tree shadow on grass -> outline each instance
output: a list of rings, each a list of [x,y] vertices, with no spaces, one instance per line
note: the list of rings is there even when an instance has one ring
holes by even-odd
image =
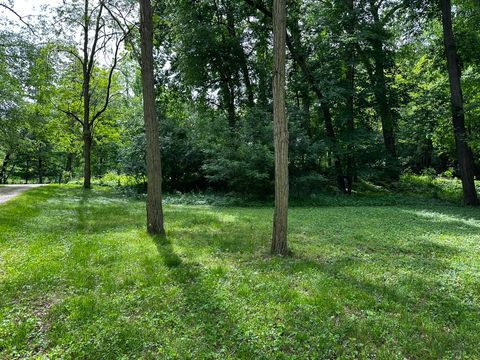
[[[45,203],[52,195],[57,193],[58,189],[49,186],[47,187],[41,187],[33,188],[4,203],[0,204],[0,224],[2,231],[7,232],[11,231],[15,232],[19,229],[24,229],[27,224],[34,218],[40,214]]]
[[[187,326],[188,335],[180,333],[176,334],[180,342],[184,341],[192,343],[188,354],[179,353],[180,357],[224,357],[232,356],[242,358],[261,358],[262,352],[262,344],[257,343],[256,339],[246,333],[239,323],[240,319],[232,314],[230,308],[225,299],[218,294],[217,283],[222,279],[221,271],[216,273],[217,269],[208,269],[202,264],[188,259],[183,259],[176,253],[172,244],[165,236],[153,236],[152,239],[164,264],[169,270],[169,282],[179,288],[186,305],[178,315],[182,318],[182,322]],[[170,349],[175,353],[180,349],[189,349],[182,344],[176,349]]]
[[[157,248],[157,250],[163,261],[165,266],[168,268],[174,268],[178,267],[182,264],[182,260],[175,252],[172,244],[169,240],[165,234],[161,235],[150,235],[150,237],[155,244]]]
[[[364,238],[350,243],[346,242],[336,245],[343,247],[333,255],[298,253],[291,259],[267,259],[263,261],[252,261],[247,265],[263,275],[274,274],[280,278],[290,279],[305,278],[305,273],[309,279],[321,275],[321,280],[315,281],[320,285],[317,291],[308,280],[307,291],[304,285],[293,282],[290,284],[292,291],[302,298],[302,302],[315,302],[317,297],[329,299],[324,301],[334,310],[327,317],[338,318],[339,327],[349,324],[343,335],[345,341],[350,337],[384,346],[387,339],[380,334],[385,324],[384,316],[393,323],[394,332],[386,331],[389,337],[400,338],[407,332],[412,338],[411,344],[401,344],[402,351],[414,358],[441,358],[450,351],[454,351],[458,354],[471,354],[476,347],[474,336],[466,340],[463,332],[475,323],[480,324],[480,304],[475,301],[475,285],[462,280],[463,271],[455,268],[449,260],[462,253],[456,247],[425,240],[408,248],[391,243],[371,242]],[[286,316],[292,324],[292,332],[303,331],[294,317],[309,319],[297,310]]]
[[[387,358],[393,358],[393,354],[401,352],[404,358],[422,358],[429,359],[451,357],[447,354],[456,354],[460,357],[476,354],[478,339],[477,332],[480,328],[480,305],[469,300],[464,291],[456,287],[456,280],[428,276],[428,271],[403,273],[404,268],[398,266],[398,274],[390,269],[384,273],[378,273],[361,270],[362,260],[352,258],[348,256],[325,260],[317,260],[296,256],[289,259],[268,258],[261,262],[252,262],[247,265],[257,275],[258,283],[273,278],[283,282],[282,286],[288,290],[288,297],[274,291],[269,296],[279,300],[284,311],[283,318],[286,338],[298,334],[306,334],[305,341],[310,342],[315,330],[327,334],[335,334],[336,344],[345,344],[352,341],[363,346],[368,343],[370,353],[364,358],[377,358],[376,349],[383,351],[393,351]],[[342,355],[350,356],[343,351],[352,351],[347,347],[339,346],[334,357]],[[427,267],[442,268],[448,275],[448,268],[439,263]],[[260,287],[274,285],[269,282]]]
[[[306,216],[305,209],[294,209],[290,238],[297,254],[292,258],[271,258],[265,255],[270,233],[270,210],[252,213],[250,209],[217,209],[170,207],[166,209],[167,224],[172,226],[168,238],[153,238],[159,255],[152,256],[152,260],[165,266],[151,268],[163,273],[159,278],[152,272],[138,272],[127,285],[117,285],[114,278],[142,267],[142,263],[134,259],[143,255],[124,251],[131,260],[123,271],[124,259],[109,258],[96,269],[89,270],[91,254],[95,252],[96,238],[86,246],[81,236],[119,231],[144,226],[144,204],[125,205],[115,194],[85,194],[77,190],[73,203],[69,205],[75,215],[68,224],[49,224],[44,230],[60,230],[68,226],[85,253],[75,254],[68,266],[75,265],[67,276],[89,277],[88,281],[74,280],[75,292],[83,285],[84,294],[92,308],[84,319],[69,322],[73,336],[107,332],[98,340],[105,352],[115,340],[119,351],[136,355],[142,352],[142,339],[152,335],[161,338],[156,331],[169,331],[172,343],[167,349],[181,357],[209,357],[265,358],[273,341],[266,336],[259,339],[252,324],[248,320],[248,310],[257,306],[265,323],[274,332],[277,319],[285,327],[284,332],[275,339],[285,343],[298,336],[297,347],[306,342],[313,347],[319,340],[317,333],[332,333],[340,347],[350,338],[362,336],[379,347],[385,346],[386,336],[370,332],[368,327],[383,326],[382,320],[369,320],[366,314],[383,315],[393,319],[401,313],[403,324],[390,328],[388,336],[406,339],[410,336],[417,346],[408,351],[408,344],[393,344],[411,358],[439,358],[443,353],[423,353],[421,349],[435,345],[435,337],[445,328],[451,327],[446,344],[454,350],[464,346],[456,328],[475,328],[468,325],[478,319],[478,304],[465,298],[462,282],[455,288],[456,269],[452,269],[451,260],[467,251],[451,242],[431,241],[421,234],[463,235],[465,239],[479,233],[476,222],[464,221],[463,210],[435,209],[437,214],[422,216],[423,207],[411,208],[413,212],[391,209],[378,209],[366,214],[364,209],[344,208],[345,214],[333,209],[327,209],[320,216],[338,220],[331,226],[326,222],[315,221],[317,214]],[[142,299],[144,292],[153,297],[153,302],[183,300],[183,304],[173,305],[176,322],[170,325],[160,307],[150,309]],[[127,301],[142,308],[123,308],[127,321],[114,311],[115,326],[111,326],[102,309],[115,311]],[[136,335],[139,343],[136,353],[116,337],[126,325],[130,330],[124,332],[125,342]],[[150,321],[155,311],[165,329],[144,330],[141,325]],[[414,324],[407,336],[401,334],[410,321],[405,316],[409,312],[416,323],[425,321],[434,325],[429,328]],[[209,250],[207,262],[199,261],[195,252]],[[179,296],[162,297],[171,286],[178,288]],[[216,269],[215,265],[224,261],[233,267],[229,270]],[[70,202],[46,204],[50,212]],[[271,304],[278,305],[282,311],[274,319],[265,315],[278,309]],[[105,322],[92,328],[91,315]],[[394,224],[371,216],[401,219]],[[301,349],[293,347],[285,350],[302,357]],[[363,223],[349,223],[354,216],[363,218]],[[101,288],[107,280],[112,282],[111,289]],[[396,230],[395,235],[385,239],[382,235]],[[441,282],[452,272],[452,282]],[[305,347],[307,355],[315,354],[315,350]],[[332,317],[338,323],[326,328]],[[136,310],[143,318],[135,323]],[[111,246],[120,248],[122,244],[115,240]],[[120,263],[117,267],[110,267],[110,261]],[[471,211],[466,211],[467,217],[475,218]],[[245,292],[239,291],[236,286],[248,288]],[[162,275],[167,283],[158,283]],[[471,350],[473,343],[464,340]],[[353,314],[357,317],[352,321],[348,316]],[[109,302],[111,296],[119,303]],[[138,246],[133,238],[131,247]],[[62,195],[71,198],[67,190]],[[322,296],[326,301],[317,301]]]

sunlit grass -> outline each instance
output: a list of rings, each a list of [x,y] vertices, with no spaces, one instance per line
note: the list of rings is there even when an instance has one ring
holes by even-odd
[[[166,206],[167,240],[150,238],[144,231],[145,203],[127,198],[107,188],[84,192],[78,187],[51,186],[32,190],[0,207],[0,358],[81,358],[100,359],[137,358],[230,358],[263,359],[278,358],[345,359],[366,358],[397,359],[480,358],[480,212],[476,209],[447,206],[361,206],[292,208],[290,212],[290,241],[294,256],[287,258],[273,258],[268,255],[272,210],[267,207],[254,208],[171,205]]]

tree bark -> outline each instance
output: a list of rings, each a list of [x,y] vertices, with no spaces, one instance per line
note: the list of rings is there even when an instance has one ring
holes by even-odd
[[[164,235],[164,231],[162,201],[162,181],[161,160],[158,125],[155,104],[154,74],[153,59],[153,15],[150,0],[139,0],[140,4],[140,24],[141,46],[141,70],[143,90],[144,120],[147,147],[146,151],[147,173],[147,231],[153,235]]]
[[[83,189],[91,189],[91,147],[92,141],[90,125],[90,80],[89,57],[88,49],[89,51],[89,25],[90,21],[89,14],[89,1],[85,0],[84,5],[84,21],[83,62],[82,66],[83,84],[82,94],[83,102],[83,137],[84,147],[83,145],[84,153],[84,178]],[[95,49],[91,50],[95,52]]]
[[[43,184],[44,179],[43,176],[43,160],[41,156],[42,155],[39,155],[37,160],[38,176],[39,184]]]
[[[232,74],[225,75],[221,75],[220,83],[223,103],[223,108],[226,110],[229,127],[233,134],[237,128],[237,118],[235,106],[235,88],[233,83]]]
[[[394,121],[388,94],[387,86],[385,76],[385,63],[386,61],[382,43],[379,39],[373,40],[374,54],[375,79],[374,88],[374,94],[377,104],[378,113],[380,117],[382,126],[382,131],[386,153],[386,168],[388,176],[393,179],[398,179],[399,175],[399,169],[396,146],[394,127]]]
[[[67,153],[66,165],[65,166],[65,171],[70,173],[73,178],[73,153],[69,152],[70,153]]]
[[[5,155],[0,172],[0,184],[6,184],[8,176],[7,175],[7,168],[11,157],[11,153],[9,152],[8,151]]]
[[[355,150],[353,138],[355,129],[354,119],[355,117],[355,109],[354,105],[355,97],[355,45],[350,41],[346,47],[345,59],[347,67],[347,72],[346,76],[347,84],[346,112],[347,118],[347,128],[350,138],[347,147],[347,185],[346,190],[347,194],[351,194],[356,171],[355,160]],[[346,0],[347,15],[346,24],[346,30],[350,38],[353,37],[355,32],[356,21],[354,4],[354,0]]]
[[[451,98],[452,123],[453,123],[456,148],[462,183],[464,202],[467,205],[477,205],[479,204],[474,181],[474,164],[472,152],[467,141],[467,132],[465,126],[464,103],[461,84],[461,76],[453,30],[451,14],[451,0],[440,0],[442,15],[442,21],[445,51],[447,61]]]
[[[310,110],[311,104],[309,88],[303,88],[301,91],[301,98],[303,117],[303,126],[308,136],[310,137],[312,136],[311,121],[311,114]]]
[[[308,84],[316,96],[320,104],[320,110],[324,120],[325,131],[330,144],[331,151],[334,155],[335,170],[337,181],[337,186],[341,192],[345,193],[345,185],[343,179],[341,163],[337,155],[337,141],[332,118],[328,101],[324,98],[322,91],[315,78],[310,68],[307,63],[305,53],[299,41],[295,47],[294,39],[288,34],[286,34],[286,44],[293,59],[300,68]],[[250,0],[243,0],[248,4],[254,7],[266,16],[272,18],[272,13],[263,4]],[[290,29],[299,39],[299,31],[296,25]]]
[[[237,39],[237,33],[235,25],[235,17],[230,5],[224,4],[226,8],[227,25],[228,29],[229,35],[235,41],[234,50],[237,54],[238,60],[240,65],[240,69],[243,77],[245,87],[245,91],[247,96],[247,105],[250,109],[254,107],[254,95],[253,86],[249,74],[247,57],[242,46],[241,39]]]
[[[269,75],[269,70],[261,66],[258,70],[258,84],[257,88],[258,104],[262,109],[266,109],[268,105],[268,101],[270,88],[270,83],[268,79]],[[259,63],[264,62],[267,57],[268,49],[268,42],[266,38],[266,34],[262,34],[258,40],[258,45],[257,60]]]
[[[255,104],[254,99],[254,91],[249,72],[247,60],[247,57],[241,44],[239,44],[240,48],[239,47],[240,54],[241,68],[245,85],[245,88],[247,96],[247,106],[251,109],[253,108]]]
[[[29,164],[28,157],[25,162],[25,169],[24,178],[25,184],[28,184],[29,178]]]
[[[383,22],[380,16],[379,4],[375,4],[375,1],[370,0],[371,13],[374,23],[373,33],[370,39],[373,51],[373,58],[374,64],[373,69],[367,69],[371,78],[372,84],[374,88],[374,95],[377,105],[377,111],[381,121],[382,127],[382,132],[386,154],[386,173],[387,177],[393,180],[398,180],[400,173],[400,168],[397,155],[395,133],[394,119],[391,106],[390,100],[388,96],[388,90],[385,75],[385,71],[387,62],[382,35],[384,33]]]
[[[273,234],[271,248],[272,254],[284,255],[288,254],[287,234],[288,228],[288,196],[289,192],[288,173],[288,125],[286,117],[285,102],[285,80],[286,46],[286,4],[285,0],[274,0],[273,11],[273,55],[274,59],[273,80],[273,104],[274,126],[275,166],[275,208],[273,222]]]
[[[307,82],[315,94],[320,104],[320,114],[324,121],[325,132],[329,143],[329,147],[332,154],[335,173],[338,188],[342,193],[346,193],[342,167],[340,159],[338,155],[338,143],[336,133],[334,128],[333,119],[328,101],[324,97],[323,93],[307,63],[307,61],[303,47],[300,41],[300,31],[298,27],[298,23],[295,23],[291,29],[294,36],[286,35],[286,42],[292,56],[295,61],[300,68]]]
[[[92,141],[92,137],[90,133],[88,131],[84,130],[83,136],[84,148],[84,179],[83,188],[86,189],[90,189],[91,187],[91,155]]]

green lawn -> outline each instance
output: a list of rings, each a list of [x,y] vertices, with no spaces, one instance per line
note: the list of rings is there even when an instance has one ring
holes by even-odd
[[[152,239],[144,233],[144,202],[124,197],[108,188],[97,188],[87,194],[77,187],[51,186],[32,190],[0,206],[0,358],[145,359],[293,359],[480,359],[480,210],[446,205],[424,205],[394,206],[345,206],[292,208],[290,212],[290,241],[294,255],[290,258],[273,258],[268,255],[272,212],[270,208],[246,208],[168,205],[165,212],[168,242]]]

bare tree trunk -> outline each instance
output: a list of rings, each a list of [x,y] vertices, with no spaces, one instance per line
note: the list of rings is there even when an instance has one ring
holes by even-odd
[[[338,144],[335,132],[333,125],[333,121],[330,110],[328,109],[326,105],[322,104],[320,110],[323,114],[324,118],[326,135],[331,145],[329,145],[333,161],[337,183],[337,187],[342,193],[346,193],[346,191],[343,174],[342,167],[340,159],[338,155]]]
[[[311,106],[311,102],[309,88],[303,88],[301,91],[302,106],[303,118],[303,126],[305,130],[309,137],[313,136],[312,135],[311,122],[311,114],[310,110]]]
[[[4,158],[1,169],[0,170],[0,184],[6,184],[8,176],[7,175],[7,168],[10,160],[11,154],[8,152],[7,152]]]
[[[147,147],[146,151],[147,173],[147,231],[151,234],[164,234],[162,199],[162,181],[161,160],[158,125],[155,106],[154,72],[153,63],[153,18],[150,0],[139,0],[140,4],[140,23],[141,45],[141,67],[143,90],[144,112],[144,119]]]
[[[245,55],[244,50],[240,43],[239,45],[240,47],[239,52],[240,50],[241,62],[241,67],[247,95],[247,105],[250,109],[254,107],[255,104],[254,99],[254,91],[252,83],[250,78],[247,60],[246,53]]]
[[[90,85],[89,52],[88,54],[89,46],[89,25],[90,21],[89,12],[89,1],[85,0],[84,7],[84,24],[83,61],[82,67],[83,75],[83,87],[82,91],[83,105],[83,131],[84,153],[84,178],[83,189],[91,189],[91,147],[92,139],[90,130]],[[95,52],[95,49],[91,50]]]
[[[467,132],[465,127],[464,104],[461,83],[461,78],[459,65],[451,18],[451,0],[440,0],[442,15],[442,20],[445,50],[446,54],[449,78],[451,98],[452,120],[453,124],[457,155],[460,168],[464,199],[465,205],[477,205],[479,204],[474,181],[474,165],[472,152],[467,141]]]
[[[70,173],[73,178],[73,153],[69,152],[68,154],[67,152],[67,157],[66,162],[65,171]]]
[[[237,35],[235,25],[235,18],[230,6],[224,4],[226,7],[226,12],[228,29],[231,39],[235,39],[235,44],[234,46],[237,53],[238,59],[240,63],[242,76],[244,81],[245,89],[247,96],[247,105],[250,109],[254,107],[254,96],[253,85],[252,85],[248,68],[247,56],[246,55],[240,39],[239,38],[237,42]]]
[[[275,166],[275,208],[273,222],[273,233],[271,250],[272,254],[277,254],[284,255],[288,254],[287,234],[288,228],[288,196],[289,192],[288,173],[288,125],[286,117],[285,102],[285,73],[286,51],[286,4],[285,0],[274,0],[273,11],[274,63],[273,84],[273,102],[274,124]]]
[[[38,159],[37,165],[38,163],[38,179],[40,184],[43,184],[43,160],[41,156],[42,155],[39,155],[37,161]]]
[[[83,138],[84,144],[84,181],[83,185],[84,189],[90,189],[91,187],[91,155],[92,139],[91,135],[88,131],[84,130]]]
[[[346,192],[350,195],[352,191],[354,177],[356,172],[355,159],[355,150],[353,138],[355,129],[354,119],[355,117],[355,109],[354,105],[355,95],[355,45],[352,43],[347,44],[345,57],[346,57],[347,72],[346,77],[347,79],[348,93],[346,101],[347,127],[350,136],[349,143],[347,147],[348,152],[347,155],[347,185]],[[356,23],[354,3],[354,0],[346,0],[346,7],[348,12],[346,24],[346,29],[349,36],[353,38],[355,30]]]
[[[324,120],[325,129],[327,137],[330,143],[330,148],[335,157],[335,169],[337,180],[337,185],[340,191],[345,192],[345,185],[343,179],[341,163],[337,155],[337,141],[333,121],[328,102],[325,98],[307,62],[305,52],[300,42],[295,42],[294,36],[287,34],[286,37],[286,44],[294,61],[295,61],[300,68],[306,80],[320,103],[320,110]],[[271,18],[272,14],[261,2],[257,2],[253,0],[243,0],[248,4],[254,7],[266,16]],[[299,30],[297,25],[293,24],[293,28],[289,28],[291,32],[296,34],[299,39]]]
[[[222,105],[226,111],[230,130],[234,133],[234,131],[237,127],[237,118],[235,106],[235,89],[233,83],[232,74],[227,74],[225,75],[221,75],[221,80],[220,80],[223,104]]]
[[[394,125],[394,121],[389,99],[385,76],[385,57],[383,53],[384,50],[380,41],[375,40],[374,48],[375,56],[375,75],[374,94],[376,99],[378,111],[382,125],[382,131],[386,153],[386,165],[387,175],[391,178],[396,180],[399,176],[399,169],[395,138]]]
[[[29,176],[29,162],[27,157],[25,164],[26,164],[25,168],[25,172],[24,177],[25,184],[28,184]]]
[[[257,91],[258,103],[261,108],[265,109],[268,105],[269,82],[268,79],[269,75],[269,71],[263,67],[258,68],[258,82]],[[257,61],[261,61],[266,58],[267,58],[268,48],[267,34],[262,34],[258,40],[258,44]]]
[[[286,42],[294,61],[297,63],[305,77],[305,79],[315,94],[320,103],[319,114],[323,118],[326,135],[329,143],[328,145],[333,157],[333,161],[338,188],[342,193],[346,192],[341,161],[338,155],[338,143],[333,121],[332,114],[330,110],[330,106],[316,80],[311,70],[308,65],[304,50],[300,40],[301,36],[298,23],[294,23],[291,28],[293,35],[291,36],[287,35]]]
[[[380,15],[379,4],[375,4],[375,1],[370,0],[371,12],[374,22],[377,34],[370,39],[373,50],[374,70],[371,74],[372,78],[372,83],[374,87],[374,94],[377,105],[377,111],[381,121],[382,127],[382,131],[386,153],[386,174],[390,179],[397,180],[400,175],[400,166],[397,155],[395,129],[394,118],[391,101],[388,96],[389,88],[388,90],[385,74],[387,64],[387,60],[383,41],[380,36],[384,31]]]

